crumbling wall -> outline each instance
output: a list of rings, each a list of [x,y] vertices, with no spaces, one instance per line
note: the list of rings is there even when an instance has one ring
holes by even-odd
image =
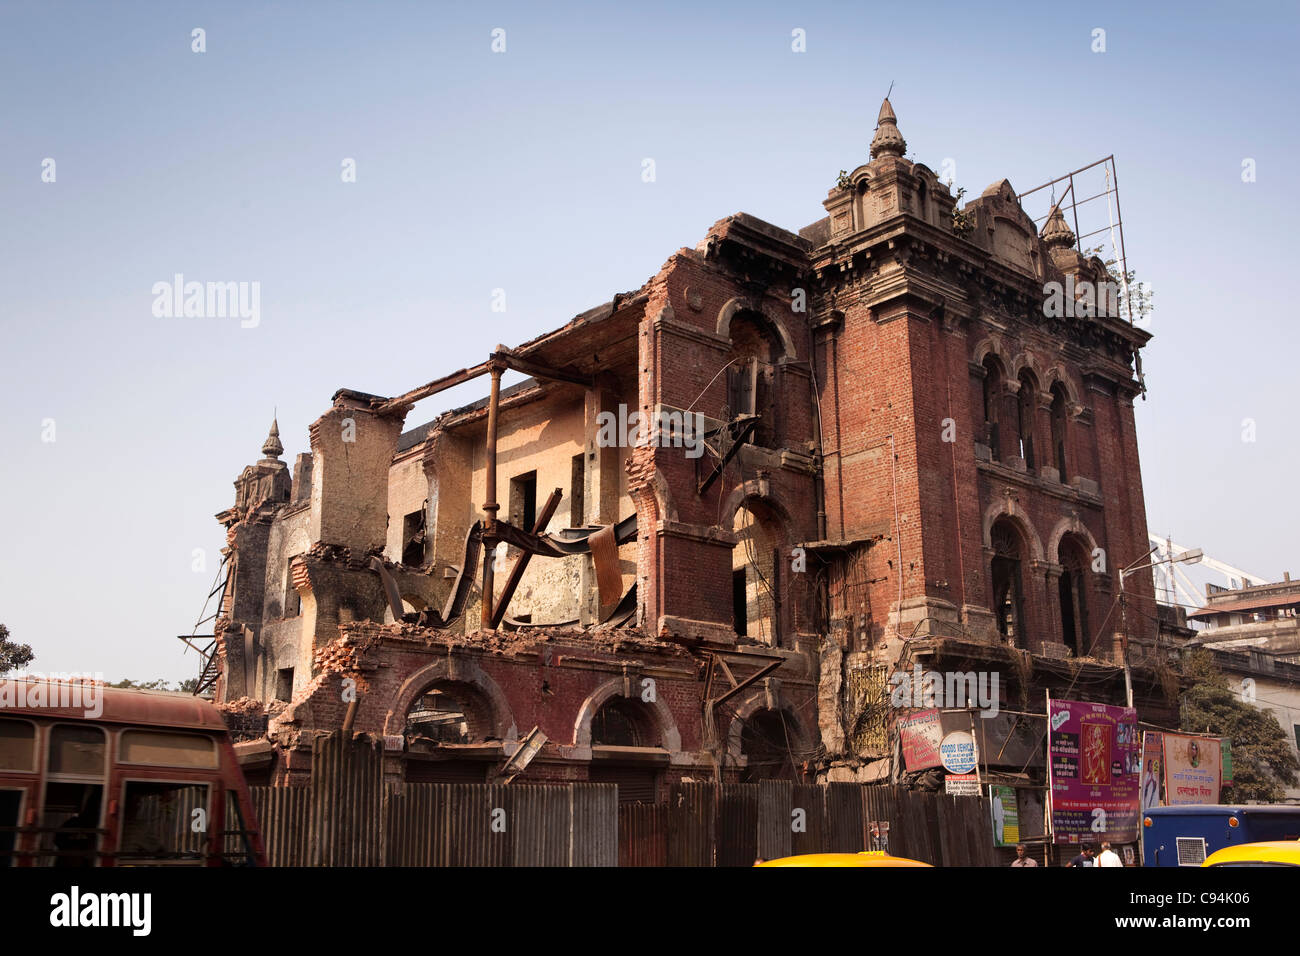
[[[286,668],[296,668],[303,638],[301,599],[294,584],[290,564],[292,558],[310,550],[310,510],[305,500],[294,507],[280,511],[271,524],[266,547],[265,591],[261,629],[258,642],[254,686],[247,691],[250,697],[269,702],[275,698],[278,670]]]

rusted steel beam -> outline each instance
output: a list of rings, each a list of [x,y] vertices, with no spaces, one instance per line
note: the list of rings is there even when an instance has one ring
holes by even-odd
[[[752,416],[743,420],[732,445],[708,476],[697,485],[697,494],[702,496],[723,472],[726,466],[739,450],[748,440],[759,420],[758,416]]]
[[[513,370],[526,374],[535,378],[565,382],[579,385],[589,388],[595,388],[594,376],[586,375],[572,368],[550,368],[532,362],[517,355],[509,350],[499,347],[499,351],[492,354],[491,360],[501,362]]]
[[[472,367],[456,371],[396,397],[387,400],[375,410],[380,414],[395,412],[410,404],[489,372],[494,364],[491,360]]]
[[[404,616],[404,611],[401,597],[395,580],[385,566],[383,560],[377,556],[372,556],[369,563],[370,568],[378,573],[382,582],[386,597],[395,622],[402,623]]]
[[[773,661],[761,668],[752,675],[739,683],[729,691],[711,702],[714,708],[720,706],[731,698],[742,692],[757,681],[776,670],[783,664],[785,660],[781,659]]]
[[[481,599],[481,626],[485,629],[492,629],[494,593],[494,570],[493,551],[497,542],[496,528],[497,514],[500,506],[496,499],[498,420],[501,379],[504,367],[498,360],[490,360],[491,387],[489,400],[486,445],[486,463],[483,543],[484,547],[483,580]]]
[[[490,627],[494,629],[500,625],[515,591],[522,578],[532,556],[531,552],[524,550],[517,557],[506,581],[499,599],[491,616]],[[539,535],[543,532],[554,514],[563,496],[562,489],[556,487],[549,497],[537,519],[533,533]]]

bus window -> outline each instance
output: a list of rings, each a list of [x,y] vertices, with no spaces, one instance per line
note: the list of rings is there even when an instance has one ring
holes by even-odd
[[[16,845],[17,831],[20,823],[19,816],[22,803],[23,791],[14,789],[0,789],[0,868],[14,866],[17,862],[13,854]]]
[[[44,865],[71,866],[94,866],[97,856],[104,788],[102,782],[105,765],[106,737],[101,728],[61,724],[50,727],[48,751],[48,778],[42,807],[41,844]],[[88,777],[97,782],[67,780],[68,777]]]
[[[209,737],[197,734],[170,733],[140,730],[126,730],[122,732],[118,762],[123,763],[192,768],[216,769],[218,765],[218,753],[214,741]]]
[[[103,785],[60,782],[50,782],[46,788],[42,827],[43,866],[92,867],[96,863]]]
[[[24,771],[28,772],[36,770],[35,726],[27,721],[8,719],[0,719],[0,771]]]
[[[120,865],[168,862],[203,863],[208,832],[208,785],[146,781],[127,781],[122,805],[121,836],[117,860]]]
[[[48,773],[100,776],[103,772],[105,755],[105,736],[99,728],[68,725],[56,725],[51,729],[50,736]]]

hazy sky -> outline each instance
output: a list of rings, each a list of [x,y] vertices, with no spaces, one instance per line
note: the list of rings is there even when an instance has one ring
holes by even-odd
[[[694,245],[716,219],[743,210],[792,230],[816,220],[837,172],[865,162],[880,100],[888,88],[912,157],[938,171],[946,158],[970,198],[1004,176],[1023,190],[1114,153],[1119,175],[1129,264],[1157,293],[1145,361],[1149,398],[1136,404],[1150,529],[1270,578],[1300,567],[1297,539],[1294,302],[1284,282],[1296,263],[1295,200],[1283,176],[1299,154],[1295,5],[1170,6],[1170,14],[1119,4],[736,4],[108,3],[1,3],[0,23],[0,354],[7,400],[0,421],[0,620],[38,652],[33,669],[101,671],[108,679],[193,677],[198,661],[174,637],[193,629],[225,537],[213,516],[233,503],[232,480],[256,458],[276,408],[287,461],[308,448],[307,429],[339,386],[390,395],[481,359],[496,343],[517,344],[646,281],[677,248]],[[180,273],[188,280],[260,283],[259,320],[155,317],[153,286]],[[479,384],[420,404],[408,425],[478,396]],[[493,289],[505,289],[507,311],[491,311]],[[492,52],[493,29],[505,29],[505,53]],[[793,30],[806,31],[806,53],[792,51]],[[1255,160],[1256,182],[1241,181],[1245,158]],[[1092,52],[1094,28],[1105,29],[1105,52]],[[192,51],[194,28],[203,28],[206,52]],[[642,181],[644,159],[655,160],[655,182]],[[341,181],[346,159],[355,161],[356,182]]]

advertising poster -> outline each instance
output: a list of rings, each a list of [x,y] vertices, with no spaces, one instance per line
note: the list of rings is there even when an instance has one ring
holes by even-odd
[[[914,771],[941,766],[940,747],[943,737],[940,715],[938,710],[931,708],[899,720],[898,727],[905,766],[908,771]]]
[[[1019,812],[1016,789],[1006,786],[990,785],[989,789],[993,829],[994,845],[998,847],[1013,846],[1020,842]]]
[[[1139,784],[1140,745],[1135,709],[1101,704],[1049,699],[1049,775],[1051,792],[1053,840],[1060,845],[1109,839],[1113,844],[1137,840],[1140,795]]]
[[[1196,737],[1168,733],[1164,735],[1165,774],[1165,801],[1166,805],[1215,804],[1219,803],[1222,767],[1220,740],[1216,738]]]
[[[1231,748],[1231,741],[1227,738],[1220,738],[1221,742],[1222,759],[1221,788],[1231,786],[1233,782]]]
[[[1141,763],[1141,809],[1144,813],[1149,808],[1163,805],[1162,783],[1163,779],[1163,749],[1162,734],[1157,732],[1145,732],[1143,736]]]

